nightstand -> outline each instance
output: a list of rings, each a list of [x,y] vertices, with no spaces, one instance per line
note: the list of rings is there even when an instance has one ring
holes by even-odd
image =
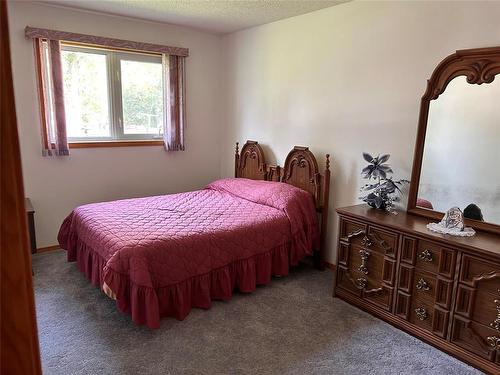
[[[33,207],[29,198],[25,198],[25,207],[27,216],[29,233],[31,248],[31,254],[36,253],[37,250],[36,243],[35,227],[34,220],[34,214],[35,212]]]

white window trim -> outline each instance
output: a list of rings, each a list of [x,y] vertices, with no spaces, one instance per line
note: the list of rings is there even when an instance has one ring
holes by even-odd
[[[124,134],[123,129],[123,114],[122,97],[121,74],[120,64],[122,60],[142,62],[149,62],[162,64],[162,56],[153,54],[145,54],[115,50],[78,46],[61,43],[61,50],[85,53],[101,54],[106,56],[107,72],[108,106],[110,125],[110,137],[68,137],[68,143],[76,143],[109,142],[159,140],[164,139],[162,134],[155,135],[151,134]],[[163,102],[163,111],[166,110]],[[161,119],[165,119],[164,115]],[[165,128],[163,123],[162,128]],[[161,89],[164,91],[165,87]]]

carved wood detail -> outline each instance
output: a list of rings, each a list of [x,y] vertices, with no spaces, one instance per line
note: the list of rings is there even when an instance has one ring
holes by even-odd
[[[416,252],[417,240],[413,238],[410,238],[405,236],[402,241],[401,256],[401,261],[409,264],[414,265],[415,264],[416,256]]]
[[[353,238],[358,236],[362,234],[365,234],[365,230],[358,230],[356,231],[355,231],[347,233],[347,235],[341,238],[343,241],[350,242],[351,238]]]
[[[257,180],[267,180],[267,168],[264,153],[260,145],[255,141],[247,141],[241,150],[240,155],[238,152],[238,143],[236,143],[235,158],[235,177],[246,178]]]
[[[371,239],[372,243],[378,245],[387,255],[392,256],[395,252],[395,248],[384,239],[379,236],[376,232],[371,231],[368,235],[368,238]]]
[[[282,171],[281,167],[276,165],[270,165],[272,166],[268,166],[267,175],[267,180],[270,181],[279,182],[281,181],[281,177]]]
[[[483,273],[477,276],[474,276],[472,280],[472,283],[475,288],[479,282],[484,281],[500,278],[500,271],[490,271],[492,272]]]
[[[446,58],[437,66],[428,82],[427,89],[424,96],[432,100],[437,99],[445,90],[448,84],[455,78],[461,76],[466,76],[468,84],[479,84],[490,83],[494,81],[496,75],[500,73],[500,47],[488,48],[465,50],[460,50],[451,55]]]
[[[413,164],[411,181],[408,202],[408,211],[414,214],[426,217],[432,219],[441,219],[443,214],[436,211],[420,208],[416,206],[417,197],[420,178],[422,161],[428,117],[429,113],[430,101],[436,99],[443,93],[450,82],[455,78],[461,76],[465,76],[468,83],[481,85],[493,82],[497,74],[500,74],[500,47],[493,47],[489,48],[484,48],[460,50],[445,58],[435,69],[427,83],[427,87],[425,92],[421,99],[420,112]],[[500,225],[472,220],[466,219],[465,221],[468,226],[494,233],[500,234]]]
[[[289,153],[285,161],[282,182],[291,184],[311,193],[315,199],[316,206],[319,208],[322,202],[321,193],[321,177],[316,159],[308,147],[295,146]]]
[[[368,285],[368,281],[364,278],[360,278],[354,279],[354,278],[348,270],[344,270],[344,273],[347,278],[357,289],[361,290],[365,294],[381,293],[384,289],[383,287],[374,288],[370,289],[365,289]]]

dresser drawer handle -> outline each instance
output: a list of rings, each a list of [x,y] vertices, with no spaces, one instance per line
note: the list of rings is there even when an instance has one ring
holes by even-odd
[[[369,237],[365,235],[362,239],[361,244],[366,247],[370,247],[372,245],[371,241]]]
[[[499,350],[500,348],[500,338],[499,338],[495,336],[490,336],[486,338],[486,339],[488,346],[494,350]]]
[[[368,275],[369,272],[368,267],[368,259],[370,254],[367,250],[363,249],[362,248],[359,252],[361,259],[361,263],[359,267],[358,266],[358,270],[366,275]]]
[[[420,308],[415,309],[415,312],[419,320],[423,321],[427,319],[428,316],[427,313],[426,309],[422,307],[418,307]]]
[[[428,250],[423,250],[418,256],[419,259],[425,262],[431,262],[433,261],[433,257],[431,252]]]
[[[360,278],[356,279],[356,282],[358,286],[362,289],[364,289],[366,288],[368,284],[368,280],[365,278]]]
[[[429,291],[430,289],[430,288],[427,282],[422,278],[420,278],[416,285],[416,288],[420,291]]]
[[[494,300],[495,305],[496,303],[497,316],[494,321],[490,323],[490,326],[498,331],[500,331],[500,300]]]

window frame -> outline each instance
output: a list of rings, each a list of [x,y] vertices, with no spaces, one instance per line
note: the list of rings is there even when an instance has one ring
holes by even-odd
[[[136,52],[90,46],[75,43],[61,42],[61,54],[65,51],[105,55],[106,62],[108,105],[108,111],[110,131],[110,137],[68,137],[69,148],[101,147],[111,146],[115,147],[126,146],[163,145],[163,133],[153,134],[124,134],[124,128],[123,113],[122,80],[121,61],[128,61],[154,63],[159,63],[163,67],[163,58],[160,54]],[[165,103],[162,99],[162,116],[161,129],[165,130]],[[165,92],[164,72],[162,74],[162,93]]]

